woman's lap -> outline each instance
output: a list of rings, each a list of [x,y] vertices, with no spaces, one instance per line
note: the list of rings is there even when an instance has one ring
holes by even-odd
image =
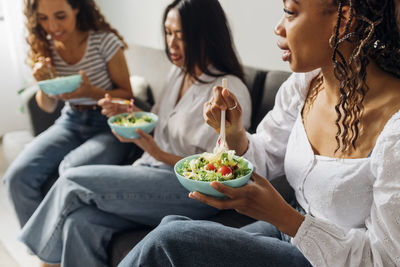
[[[297,248],[290,243],[274,237],[270,237],[259,233],[253,233],[238,229],[224,226],[217,223],[206,221],[193,221],[183,217],[177,216],[169,216],[164,218],[161,224],[138,244],[119,265],[120,267],[131,266],[210,266],[245,266],[311,266]],[[258,232],[267,232],[258,225]],[[268,229],[267,224],[264,224]]]
[[[62,231],[66,231],[65,220],[80,209],[90,206],[106,213],[131,221],[134,228],[138,225],[156,226],[164,216],[171,214],[180,214],[194,218],[205,218],[215,214],[217,210],[202,203],[188,198],[186,190],[178,183],[172,168],[156,168],[141,166],[123,166],[97,165],[95,166],[83,166],[70,169],[55,183],[42,203],[22,231],[21,240],[26,244],[36,253],[44,259],[54,262],[61,253],[59,244],[62,240]],[[119,232],[118,226],[111,231]]]
[[[159,168],[143,166],[119,166],[99,165],[97,166],[84,166],[68,170],[62,179],[74,184],[80,188],[85,188],[89,192],[94,203],[100,210],[117,214],[125,218],[130,219],[138,223],[154,226],[166,215],[175,214],[188,216],[192,218],[205,218],[216,213],[216,209],[210,207],[204,204],[189,198],[187,190],[182,187],[175,176],[172,167],[166,168]]]

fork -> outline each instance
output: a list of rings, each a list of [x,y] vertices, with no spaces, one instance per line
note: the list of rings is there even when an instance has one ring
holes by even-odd
[[[216,153],[226,151],[228,148],[226,141],[225,127],[226,117],[226,112],[225,110],[221,110],[221,121],[219,137],[218,137],[215,149],[214,149]],[[222,86],[223,88],[227,88],[228,86],[228,82],[226,78],[225,77],[222,81]]]

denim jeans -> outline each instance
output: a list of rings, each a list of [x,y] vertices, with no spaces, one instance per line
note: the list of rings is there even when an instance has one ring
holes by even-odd
[[[63,110],[61,117],[48,129],[35,138],[19,155],[10,165],[3,178],[5,183],[12,203],[14,207],[21,226],[25,224],[39,205],[42,200],[41,186],[50,178],[54,178],[58,176],[58,172],[61,174],[67,169],[72,167],[93,164],[119,164],[133,148],[133,146],[119,142],[111,132],[107,123],[107,118],[98,111],[79,111],[73,110],[67,105]]]
[[[277,267],[302,266],[311,267],[311,265],[298,249],[289,242],[287,236],[282,234],[276,227],[268,223],[259,221],[239,229],[224,226],[218,223],[207,221],[194,221],[181,216],[166,216],[156,229],[149,233],[141,242],[137,244],[117,267],[125,267],[140,266],[163,267],[174,266],[179,267],[184,266],[207,267],[223,267],[264,266]]]
[[[136,229],[144,225],[156,227],[164,216],[172,214],[184,215],[195,219],[204,218],[215,214],[217,210],[200,202],[188,198],[188,191],[181,186],[175,175],[172,167],[166,165],[158,167],[152,166],[117,166],[98,165],[94,166],[83,166],[67,170],[54,185],[38,208],[22,230],[20,240],[24,243],[43,261],[49,263],[62,263],[62,266],[71,267],[87,266],[106,267],[108,263],[106,249],[111,238],[114,233],[128,229]]]

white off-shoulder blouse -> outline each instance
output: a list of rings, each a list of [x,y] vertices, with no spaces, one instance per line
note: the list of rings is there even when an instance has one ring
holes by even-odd
[[[277,94],[274,108],[259,125],[255,135],[248,134],[249,147],[244,157],[254,163],[257,172],[270,180],[280,175],[285,174],[296,195],[297,200],[307,213],[305,220],[302,224],[292,242],[314,266],[400,266],[400,111],[393,115],[382,130],[370,157],[355,159],[339,159],[315,155],[308,140],[301,118],[301,112],[310,83],[319,72],[318,70],[305,74],[293,74],[282,86]]]

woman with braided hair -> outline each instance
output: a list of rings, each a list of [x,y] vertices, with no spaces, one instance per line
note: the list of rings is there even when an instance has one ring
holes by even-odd
[[[395,0],[283,0],[285,14],[274,30],[279,37],[278,46],[284,50],[282,57],[295,73],[283,84],[277,94],[274,109],[268,113],[253,135],[246,133],[240,121],[240,112],[228,109],[237,103],[236,96],[227,90],[217,87],[213,97],[204,107],[204,116],[208,124],[218,131],[220,125],[219,116],[221,110],[227,109],[226,137],[229,147],[253,163],[257,173],[252,174],[253,183],[234,189],[215,182],[210,185],[228,196],[224,199],[216,199],[197,192],[189,193],[190,197],[220,209],[233,209],[259,220],[241,229],[233,229],[213,222],[195,221],[179,216],[169,216],[131,251],[119,266],[247,266],[400,266],[400,49],[400,42]],[[297,202],[292,208],[268,182],[284,173],[295,192]]]
[[[33,68],[33,76],[38,81],[56,77],[66,76],[81,73],[82,77],[81,85],[73,92],[54,96],[48,95],[39,89],[36,94],[36,100],[39,107],[46,112],[54,112],[59,100],[64,100],[66,104],[59,119],[48,129],[35,138],[14,161],[8,169],[4,177],[7,188],[21,226],[24,226],[39,205],[43,198],[41,191],[42,185],[50,178],[55,177],[71,167],[93,164],[120,164],[134,146],[121,143],[111,132],[107,123],[107,117],[101,114],[101,110],[97,103],[99,99],[103,98],[106,91],[114,97],[131,98],[132,94],[129,78],[129,74],[123,51],[126,46],[121,36],[105,20],[93,0],[25,0],[25,6],[26,24],[28,31],[27,41],[30,47],[28,58]]]

